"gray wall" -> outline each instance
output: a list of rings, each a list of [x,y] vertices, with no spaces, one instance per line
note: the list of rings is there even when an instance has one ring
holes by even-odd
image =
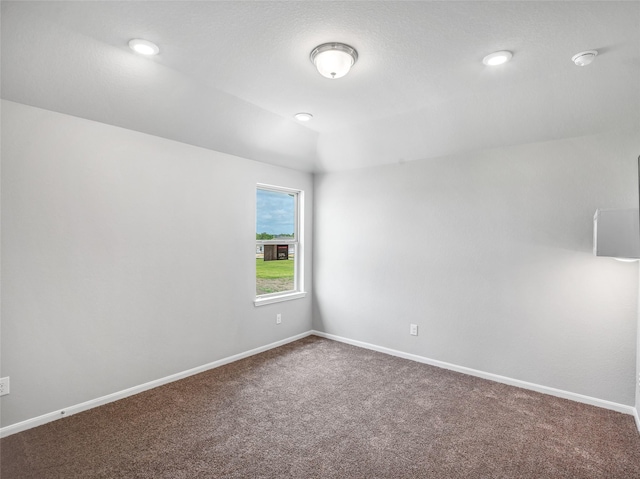
[[[311,329],[311,297],[254,308],[255,188],[257,182],[304,189],[306,194],[306,238],[311,239],[312,176],[82,119],[2,101],[2,376],[11,376],[11,394],[2,398],[2,427],[170,375],[301,333]],[[306,281],[311,286],[311,243],[307,242]],[[283,314],[282,325],[274,324],[277,311]]]
[[[483,151],[458,156],[315,176],[314,329],[454,364],[627,405],[634,405],[635,389],[638,265],[592,256],[592,219],[596,208],[636,208],[638,203],[637,158],[640,146],[636,130]],[[419,337],[409,336],[409,323],[419,324]]]

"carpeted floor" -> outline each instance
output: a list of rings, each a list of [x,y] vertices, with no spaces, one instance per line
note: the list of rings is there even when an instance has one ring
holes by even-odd
[[[640,478],[640,437],[631,416],[520,389],[311,336],[300,341],[107,405],[4,438],[1,442],[1,479],[96,478],[394,478],[538,478]]]

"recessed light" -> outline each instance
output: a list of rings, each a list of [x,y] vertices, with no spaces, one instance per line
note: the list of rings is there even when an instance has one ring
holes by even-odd
[[[491,66],[495,66],[503,64],[509,61],[513,56],[512,52],[508,51],[499,51],[490,54],[484,57],[483,62],[486,65]]]
[[[316,67],[319,73],[323,76],[330,79],[336,79],[345,76],[358,59],[358,53],[353,47],[340,43],[333,42],[320,45],[313,49],[310,54],[310,60]]]
[[[131,39],[128,44],[130,48],[136,52],[141,54],[150,56],[155,55],[159,53],[159,49],[157,45],[149,41],[141,39]]]
[[[295,119],[299,120],[297,121],[305,122],[310,121],[313,117],[313,115],[309,113],[307,113],[302,112],[294,115]]]
[[[578,66],[585,66],[591,64],[594,59],[597,56],[598,52],[594,50],[586,51],[577,54],[572,57],[572,61]]]

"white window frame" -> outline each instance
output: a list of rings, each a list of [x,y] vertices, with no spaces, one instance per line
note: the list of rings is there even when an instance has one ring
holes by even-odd
[[[304,286],[304,191],[295,189],[266,184],[258,183],[255,191],[260,190],[274,191],[280,193],[294,194],[296,198],[294,214],[294,239],[264,240],[256,240],[256,245],[284,244],[295,245],[294,276],[294,290],[260,295],[256,295],[254,301],[254,306],[259,306],[302,298],[306,296]],[[257,207],[256,209],[256,217],[254,221],[254,230],[257,223]],[[255,268],[254,266],[254,281],[257,280]]]

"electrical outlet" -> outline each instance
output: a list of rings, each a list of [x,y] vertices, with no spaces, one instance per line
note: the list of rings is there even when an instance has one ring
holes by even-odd
[[[9,376],[4,378],[0,378],[0,396],[2,396],[6,395],[10,393],[10,380]]]
[[[418,336],[418,325],[416,324],[410,324],[410,335]]]
[[[281,324],[282,318],[282,317],[281,313],[278,313],[276,317],[276,324]]]

